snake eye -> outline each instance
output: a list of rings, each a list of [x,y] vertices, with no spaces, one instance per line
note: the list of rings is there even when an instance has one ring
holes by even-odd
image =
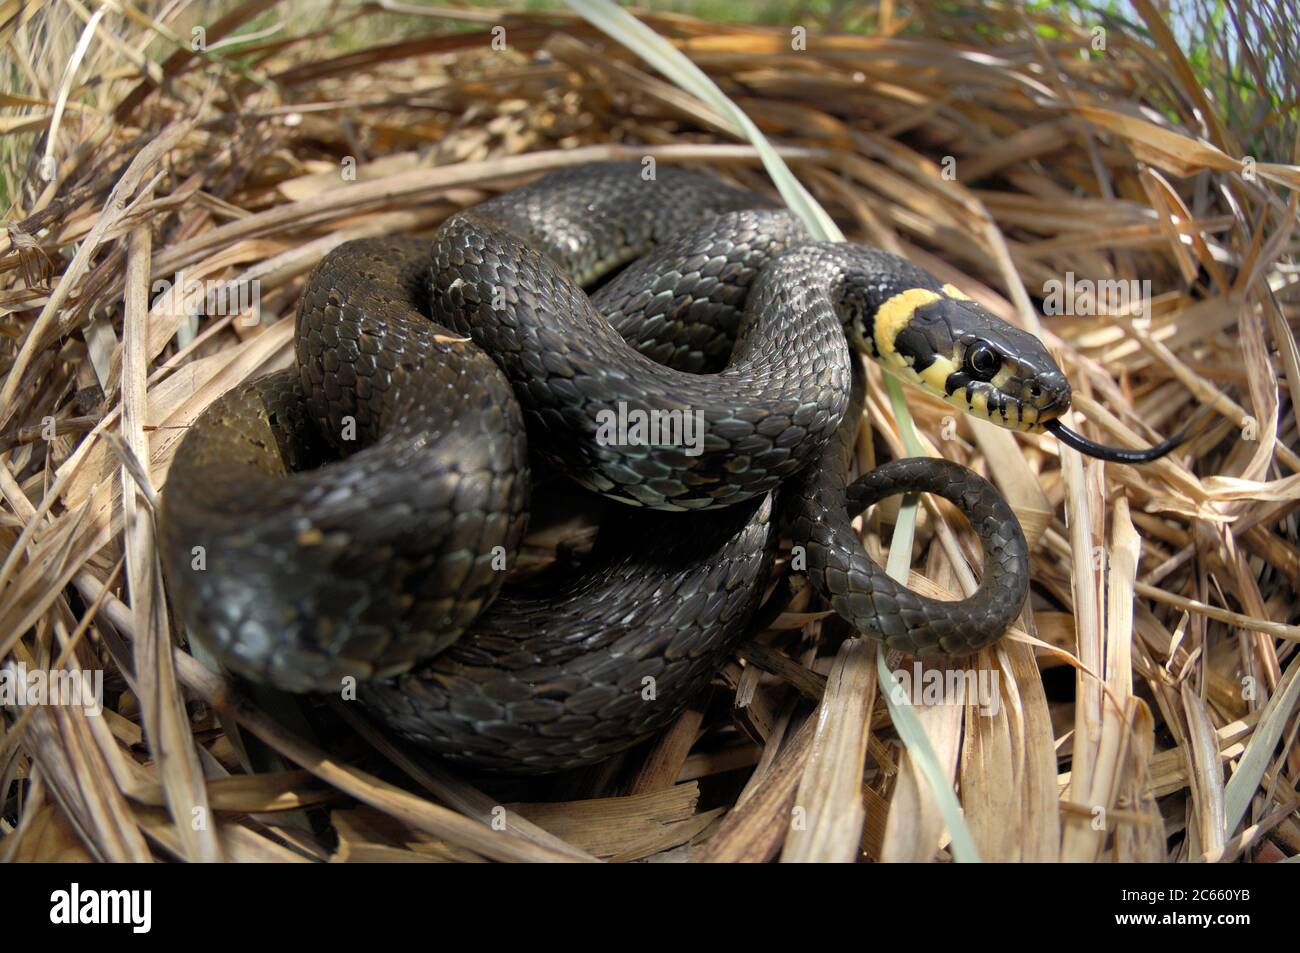
[[[997,373],[1001,366],[1001,358],[993,348],[986,344],[979,343],[972,346],[968,351],[966,357],[966,371],[980,380],[988,381]]]

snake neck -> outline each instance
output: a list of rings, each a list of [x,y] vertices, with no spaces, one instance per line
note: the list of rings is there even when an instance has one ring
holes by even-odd
[[[1038,433],[1070,405],[1070,384],[1040,340],[1006,322],[956,288],[900,257],[876,248],[854,244],[821,242],[799,245],[775,259],[764,273],[759,286],[770,288],[769,296],[792,302],[797,314],[801,299],[826,297],[837,314],[850,344],[898,377],[962,411],[1009,429]]]

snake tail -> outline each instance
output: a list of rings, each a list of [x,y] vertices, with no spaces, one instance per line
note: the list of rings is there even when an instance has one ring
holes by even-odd
[[[846,417],[818,463],[802,474],[790,491],[790,533],[793,545],[805,547],[808,577],[832,608],[861,634],[882,640],[886,646],[912,656],[960,658],[997,641],[1021,612],[1029,589],[1028,545],[1014,512],[992,484],[964,466],[937,458],[904,458],[884,463],[850,484],[847,479],[863,405],[863,373],[857,372]],[[850,520],[879,500],[901,493],[920,491],[939,495],[956,505],[971,523],[985,554],[982,579],[976,592],[960,603],[923,597],[890,577],[866,552]]]

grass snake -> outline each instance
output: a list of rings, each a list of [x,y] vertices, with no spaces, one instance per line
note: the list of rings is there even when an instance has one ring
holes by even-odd
[[[234,388],[210,405],[187,433],[171,465],[163,497],[161,536],[170,589],[191,635],[237,674],[295,692],[348,689],[398,732],[452,758],[510,772],[536,773],[593,764],[671,722],[747,634],[783,534],[806,552],[808,577],[854,629],[912,655],[956,658],[996,641],[1019,613],[1028,591],[1028,549],[1015,515],[991,484],[965,468],[941,459],[897,459],[848,482],[864,389],[853,350],[972,414],[1021,431],[1052,430],[1086,451],[1133,463],[1160,454],[1179,438],[1144,453],[1103,449],[1060,427],[1070,385],[1042,344],[904,259],[864,245],[811,242],[796,217],[761,197],[689,171],[610,162],[559,171],[451,217],[430,241],[400,238],[348,241],[327,254],[308,278],[296,321],[296,367]],[[965,511],[982,544],[985,565],[979,590],[964,602],[931,601],[894,582],[865,552],[849,520],[879,498],[916,490],[941,494]],[[541,584],[505,587],[528,521],[532,466],[557,469],[591,492],[619,502],[582,570]]]

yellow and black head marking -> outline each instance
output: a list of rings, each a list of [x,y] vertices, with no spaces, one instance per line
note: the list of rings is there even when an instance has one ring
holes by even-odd
[[[896,373],[967,412],[1007,428],[1027,432],[1039,432],[1069,407],[1071,391],[1068,381],[1039,339],[1002,321],[952,287],[931,283],[898,291],[879,305],[870,324],[868,346],[875,357]]]
[[[965,411],[1006,428],[1028,433],[1049,431],[1063,443],[1087,455],[1114,462],[1137,464],[1159,459],[1186,441],[1196,417],[1175,436],[1144,450],[1101,446],[1066,427],[1060,418],[1071,406],[1071,384],[1040,340],[998,318],[951,284],[942,284],[926,272],[898,257],[875,251],[876,270],[856,277],[857,295],[850,295],[847,327],[852,343],[900,376]]]

